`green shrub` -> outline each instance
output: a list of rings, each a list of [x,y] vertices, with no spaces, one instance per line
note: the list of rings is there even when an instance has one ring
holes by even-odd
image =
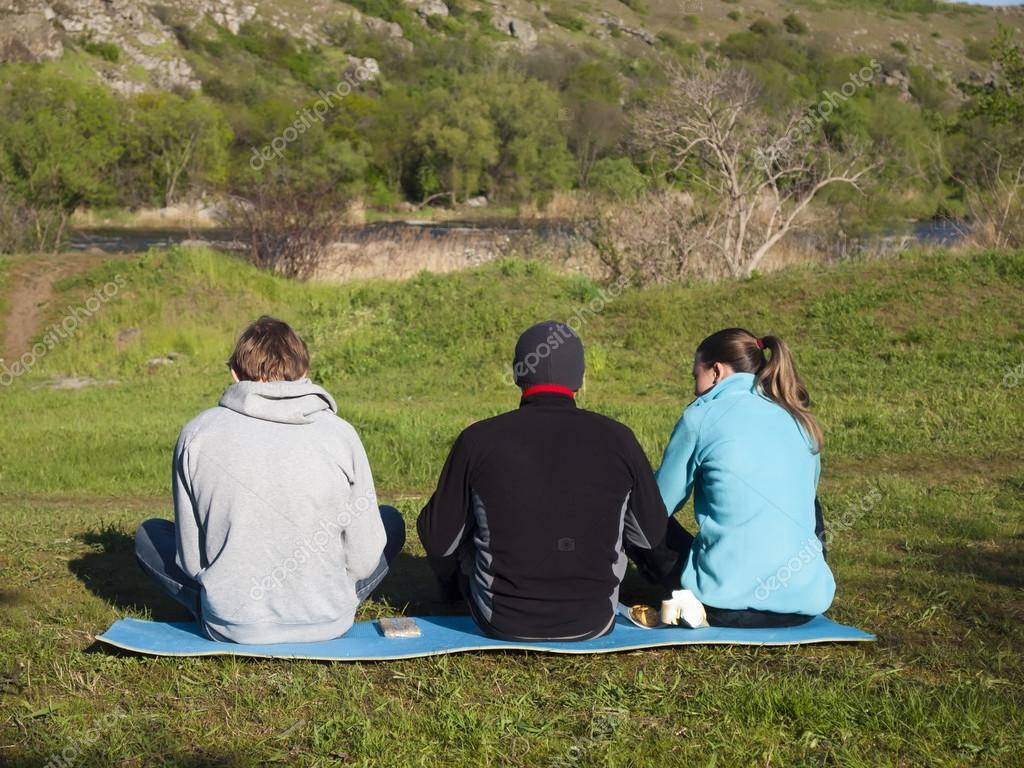
[[[785,74],[787,79],[786,89],[792,93],[793,87],[791,72],[799,71],[806,66],[806,52],[792,41],[778,34],[767,34],[750,31],[745,31],[729,35],[719,46],[720,51],[731,59],[751,62],[763,67],[768,66],[781,67],[789,71],[784,73],[778,72],[776,76]],[[764,75],[768,76],[769,72],[765,70]]]
[[[687,59],[694,58],[700,51],[700,46],[693,42],[684,40],[674,33],[667,30],[663,30],[657,34],[658,40],[665,46],[675,53],[677,57]]]
[[[740,11],[736,10],[732,10],[727,13],[727,17],[733,21],[738,21],[741,17]]]
[[[89,38],[82,42],[83,51],[112,63],[116,63],[120,60],[121,50],[117,45],[111,42],[106,42],[96,41]]]
[[[588,185],[592,190],[622,198],[632,199],[643,190],[647,183],[646,179],[629,158],[625,157],[607,157],[597,161],[591,171]]]
[[[807,24],[794,13],[790,13],[783,18],[783,25],[787,32],[798,35],[806,34],[809,30]]]
[[[905,42],[898,40],[893,40],[890,44],[893,49],[899,53],[905,55],[909,54],[909,49]]]
[[[757,19],[747,28],[752,32],[758,35],[768,37],[776,34],[779,32],[779,28],[771,22],[765,19]]]

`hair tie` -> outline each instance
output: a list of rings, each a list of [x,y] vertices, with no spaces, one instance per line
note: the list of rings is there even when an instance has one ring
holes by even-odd
[[[763,350],[765,348],[764,337],[756,337],[756,345],[759,350]]]

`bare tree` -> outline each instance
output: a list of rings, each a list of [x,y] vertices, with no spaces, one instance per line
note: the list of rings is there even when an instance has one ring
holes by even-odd
[[[49,252],[57,252],[66,244],[65,225],[68,216],[62,211],[47,209],[35,209],[25,204],[0,185],[0,254],[15,253],[22,251]]]
[[[860,152],[841,154],[817,135],[807,113],[796,113],[781,124],[773,123],[757,105],[758,89],[752,77],[745,70],[700,68],[691,73],[670,64],[670,92],[640,112],[635,124],[635,139],[639,147],[651,153],[652,160],[666,166],[666,176],[684,176],[702,196],[703,210],[695,219],[707,247],[720,256],[731,276],[749,276],[776,244],[802,224],[801,218],[818,193],[830,185],[844,183],[862,191],[858,183],[876,165],[865,162]]]
[[[980,178],[973,183],[957,178],[964,188],[969,227],[965,235],[967,242],[979,246],[997,248],[1014,248],[1024,246],[1024,158],[1009,162],[1002,152],[990,143],[985,148],[989,161],[977,174]]]
[[[625,276],[642,283],[670,282],[692,276],[719,277],[712,266],[697,260],[697,250],[703,241],[704,232],[693,218],[693,200],[691,196],[677,190],[654,189],[645,193],[635,200],[614,200],[592,197],[583,205],[573,222],[573,232],[589,246],[591,261],[595,260],[606,277],[615,278]]]
[[[234,198],[228,208],[227,222],[230,228],[236,230],[246,249],[249,259],[258,267],[292,278],[307,279],[315,274],[328,257],[332,246],[340,241],[349,200],[337,194],[334,187],[322,188],[298,188],[283,180],[260,183],[240,197]]]

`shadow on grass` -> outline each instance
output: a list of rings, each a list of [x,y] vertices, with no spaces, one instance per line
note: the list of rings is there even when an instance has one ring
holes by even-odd
[[[1024,534],[1018,534],[1012,538],[1002,539],[993,547],[980,548],[953,544],[944,544],[929,548],[929,552],[936,556],[935,566],[938,571],[953,574],[971,575],[988,583],[1016,589],[1024,588]]]
[[[989,635],[998,635],[1015,639],[1020,637],[1019,630],[1024,616],[1024,535],[1019,534],[1011,538],[1002,538],[993,545],[968,547],[954,544],[940,544],[927,549],[935,556],[934,567],[936,572],[951,578],[960,585],[955,593],[964,597],[949,608],[957,620],[966,626],[980,627]]]
[[[0,589],[0,607],[11,607],[19,604],[25,602],[25,595],[23,591]]]
[[[370,598],[375,601],[385,601],[396,609],[402,609],[404,614],[410,616],[437,615],[461,615],[469,612],[465,602],[449,602],[441,600],[438,585],[433,572],[426,558],[403,551],[398,554],[391,566],[387,575]]]
[[[117,758],[113,757],[108,749],[89,747],[73,740],[63,747],[50,753],[43,751],[28,751],[11,755],[11,762],[3,764],[14,766],[36,766],[40,767],[56,765],[65,766],[105,766],[114,765]],[[159,749],[160,758],[154,760],[151,754],[145,762],[146,765],[174,766],[176,768],[239,768],[253,765],[253,761],[249,758],[196,747],[194,752],[182,752],[175,748]],[[130,758],[120,760],[115,764],[134,765],[138,764],[142,761]],[[97,738],[102,737],[103,733],[96,733]],[[169,738],[162,735],[161,740]]]
[[[139,613],[148,609],[153,619],[160,621],[190,621],[191,617],[186,610],[161,592],[138,566],[134,550],[134,539],[122,531],[110,528],[85,533],[78,536],[83,543],[101,550],[86,553],[68,563],[69,570],[95,595],[121,611]],[[441,601],[435,577],[425,557],[402,552],[396,557],[388,574],[370,598],[377,602],[384,601],[408,615],[456,615],[469,613],[466,603]],[[630,566],[620,591],[620,600],[629,604],[643,602],[657,606],[665,596],[660,588],[649,584]]]
[[[161,621],[190,621],[191,617],[186,610],[173,600],[162,593],[141,569],[135,557],[133,537],[115,528],[107,528],[100,531],[87,532],[78,536],[82,542],[93,547],[99,546],[101,550],[86,553],[68,563],[69,570],[81,581],[88,590],[111,605],[124,612],[143,612],[148,609],[153,619]]]

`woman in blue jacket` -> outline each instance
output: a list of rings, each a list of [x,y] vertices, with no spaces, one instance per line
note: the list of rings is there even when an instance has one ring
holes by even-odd
[[[816,496],[823,434],[810,409],[809,397],[786,344],[776,336],[757,337],[745,329],[729,328],[705,338],[697,348],[693,366],[696,398],[684,411],[672,433],[656,478],[670,516],[692,496],[699,533],[694,538],[672,518],[666,546],[679,553],[672,568],[652,567],[692,592],[705,605],[711,625],[753,627],[798,625],[825,611],[832,602],[836,585],[824,556],[824,532]]]

